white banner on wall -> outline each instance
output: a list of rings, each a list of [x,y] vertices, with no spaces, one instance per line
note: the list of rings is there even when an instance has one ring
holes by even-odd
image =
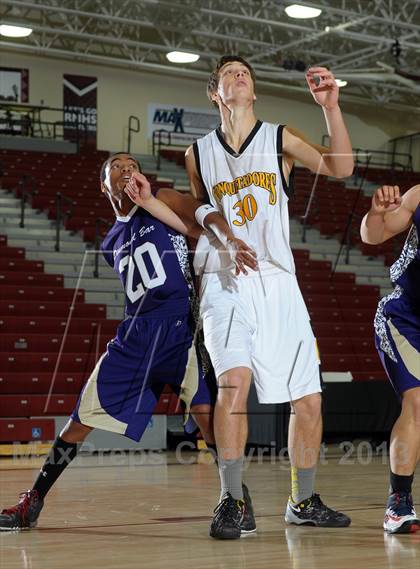
[[[28,135],[30,131],[31,120],[26,110],[21,107],[13,108],[13,103],[28,103],[29,83],[29,71],[24,69],[0,67],[0,103],[5,102],[9,105],[0,109],[0,132],[7,134],[19,134]]]
[[[162,141],[164,145],[167,141],[167,138],[170,136],[171,143],[188,145],[198,138],[208,133],[219,125],[220,121],[219,113],[215,110],[208,108],[181,107],[176,105],[151,103],[148,107],[148,137],[151,141],[153,137],[153,132],[160,130],[168,131],[170,135],[162,135]]]

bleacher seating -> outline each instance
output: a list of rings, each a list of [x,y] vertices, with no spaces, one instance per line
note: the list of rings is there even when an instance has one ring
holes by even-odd
[[[392,185],[398,185],[403,193],[411,187],[419,183],[419,173],[406,171],[396,170],[393,172],[384,168],[368,167],[366,177],[368,181],[381,185],[385,184]]]
[[[45,274],[43,261],[25,259],[25,249],[7,246],[7,236],[0,236],[0,369],[0,441],[31,440],[31,421],[22,417],[57,415],[66,415],[71,412],[81,388],[97,358],[115,332],[118,321],[106,319],[106,305],[86,303],[84,291],[65,288],[62,274]],[[384,374],[373,345],[373,317],[379,294],[379,287],[356,284],[355,273],[337,271],[331,279],[331,261],[311,260],[309,250],[295,249],[294,253],[299,283],[310,313],[322,356],[323,371],[351,371],[355,381],[384,380]],[[30,205],[47,213],[50,219],[55,219],[56,195],[58,191],[73,201],[73,208],[64,202],[64,225],[69,230],[81,233],[87,242],[95,239],[95,218],[100,217],[113,222],[113,213],[98,184],[99,167],[106,157],[105,153],[93,152],[84,156],[11,151],[0,151],[4,169],[1,187],[11,189],[19,196],[18,182],[23,174],[35,176],[39,193],[32,198]],[[350,213],[357,198],[357,190],[346,187],[342,181],[332,182],[321,176],[317,180],[318,187],[307,225],[318,228],[322,235],[341,238]],[[301,219],[315,179],[308,171],[298,168],[295,179],[295,196],[290,203],[290,214],[296,219]],[[156,413],[170,414],[180,412],[177,398],[166,388],[157,406]],[[373,248],[358,242],[358,246],[366,256],[384,254],[388,265],[395,256],[392,243]],[[370,198],[362,195],[357,202],[355,228],[370,205]],[[162,150],[162,156],[184,167],[185,161],[183,151]],[[43,438],[54,438],[51,419],[43,418],[44,432]],[[154,188],[171,185],[146,172]],[[357,239],[357,232],[353,230],[353,239]],[[67,321],[71,309],[71,320]]]
[[[63,221],[65,228],[71,231],[80,231],[86,241],[94,242],[95,236],[95,220],[99,217],[113,223],[114,215],[107,199],[101,192],[99,182],[99,171],[101,165],[109,154],[104,152],[92,152],[81,155],[58,154],[24,151],[0,150],[0,159],[4,165],[2,186],[9,189],[14,188],[15,196],[20,196],[21,189],[18,184],[24,174],[35,177],[38,194],[31,199],[32,207],[46,212],[51,220],[56,218],[56,196],[57,192],[72,200],[73,207],[66,202],[62,204]],[[146,173],[153,189],[174,186],[170,181],[160,181],[155,174]],[[101,232],[106,234],[107,228],[102,227]]]
[[[96,360],[114,334],[118,321],[105,319],[105,305],[84,304],[84,291],[79,290],[75,296],[73,289],[64,289],[63,275],[45,274],[43,262],[26,260],[24,248],[7,247],[7,236],[0,236],[1,257],[0,262],[0,284],[1,290],[0,313],[0,442],[33,440],[34,436],[30,425],[42,426],[42,440],[54,439],[54,421],[50,419],[29,420],[29,416],[68,415],[73,408],[78,395]],[[56,192],[72,200],[73,208],[63,201],[62,210],[65,215],[64,224],[67,229],[81,232],[86,241],[95,241],[95,218],[101,217],[112,222],[114,217],[108,202],[100,191],[98,180],[99,167],[108,154],[97,152],[82,156],[12,151],[0,151],[4,167],[2,187],[13,190],[16,197],[20,195],[19,181],[24,174],[35,177],[38,193],[29,202],[33,208],[46,211],[51,220],[55,218]],[[177,414],[181,412],[178,399],[167,387],[156,407],[156,413]],[[155,174],[148,174],[154,188],[171,186],[171,182],[160,182]],[[71,320],[67,322],[72,300],[74,304]]]
[[[0,442],[7,441],[30,441],[35,438],[46,441],[47,440],[53,440],[55,436],[55,423],[53,419],[42,418],[32,419],[24,417],[26,418],[6,418],[8,419],[0,418]]]

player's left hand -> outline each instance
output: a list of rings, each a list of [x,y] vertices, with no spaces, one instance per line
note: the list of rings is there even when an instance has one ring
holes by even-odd
[[[254,271],[258,270],[258,264],[256,252],[243,241],[237,238],[233,238],[228,240],[226,247],[235,266],[235,272],[238,276],[240,272],[248,276],[247,267]]]
[[[315,100],[319,105],[328,110],[334,109],[338,104],[339,92],[339,88],[331,71],[324,67],[310,67],[305,76],[312,95]],[[315,78],[319,80],[317,84]]]
[[[151,187],[149,182],[143,174],[139,172],[133,172],[131,177],[124,190],[133,202],[142,207],[148,199],[149,200],[152,196]]]

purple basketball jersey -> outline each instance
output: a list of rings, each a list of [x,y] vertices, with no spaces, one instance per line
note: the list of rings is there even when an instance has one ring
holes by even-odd
[[[189,312],[189,302],[192,286],[187,243],[183,236],[159,221],[142,208],[135,206],[126,217],[118,217],[103,241],[101,249],[108,264],[115,269],[123,285],[125,296],[126,315],[137,316],[153,313],[153,316],[183,314]]]

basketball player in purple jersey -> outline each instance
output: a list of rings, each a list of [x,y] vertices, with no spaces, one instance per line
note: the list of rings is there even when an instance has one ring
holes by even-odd
[[[420,531],[420,519],[413,508],[412,487],[414,472],[420,456],[420,184],[411,188],[401,198],[398,186],[384,186],[378,189],[373,196],[371,208],[364,218],[361,225],[361,236],[363,241],[373,245],[382,243],[396,235],[409,230],[405,244],[400,256],[391,267],[390,274],[394,291],[382,299],[379,303],[374,322],[376,345],[380,358],[393,387],[401,400],[402,410],[392,430],[390,442],[390,489],[383,526],[388,533],[408,533]]]
[[[255,91],[255,73],[249,63],[239,56],[222,56],[209,79],[207,93],[210,100],[220,110],[221,126],[197,141],[185,154],[193,195],[225,218],[233,236],[246,242],[257,254],[258,273],[235,275],[231,268],[214,262],[214,247],[210,237],[202,235],[197,246],[198,252],[208,248],[211,267],[206,263],[202,266],[200,309],[206,346],[212,361],[219,387],[215,409],[214,428],[218,451],[221,495],[210,529],[210,536],[220,539],[235,539],[243,535],[242,520],[246,510],[242,484],[242,469],[247,432],[247,399],[252,377],[261,403],[278,403],[290,401],[293,408],[289,426],[289,454],[291,462],[292,489],[284,517],[288,523],[326,527],[343,527],[350,524],[350,517],[327,507],[313,490],[322,431],[319,361],[308,313],[296,281],[294,263],[289,241],[288,200],[291,194],[293,164],[298,161],[312,171],[337,178],[349,177],[353,168],[352,147],[339,105],[338,87],[331,72],[322,67],[309,69],[306,78],[312,96],[323,112],[331,141],[330,148],[309,143],[302,134],[289,127],[258,121],[254,113]],[[195,216],[204,227],[213,229],[206,218]]]
[[[126,153],[117,153],[104,162],[101,173],[101,190],[109,198],[117,219],[102,243],[103,254],[108,264],[115,269],[124,287],[126,318],[119,326],[115,337],[97,363],[80,396],[77,405],[68,422],[56,440],[32,489],[24,493],[16,506],[3,510],[0,516],[0,530],[16,530],[35,527],[47,493],[71,461],[76,457],[78,446],[95,427],[124,435],[136,441],[140,440],[165,385],[169,384],[193,416],[205,439],[209,444],[213,443],[211,386],[216,383],[204,375],[199,353],[193,344],[194,325],[190,305],[194,292],[189,263],[188,248],[183,233],[197,238],[202,231],[193,217],[197,205],[191,196],[183,196],[173,190],[159,190],[159,200],[149,200],[150,211],[157,205],[163,221],[159,221],[148,211],[135,205],[124,190],[133,173],[139,173],[140,167],[135,158]],[[180,210],[184,213],[181,220],[174,212]],[[166,200],[172,209],[164,205]]]

